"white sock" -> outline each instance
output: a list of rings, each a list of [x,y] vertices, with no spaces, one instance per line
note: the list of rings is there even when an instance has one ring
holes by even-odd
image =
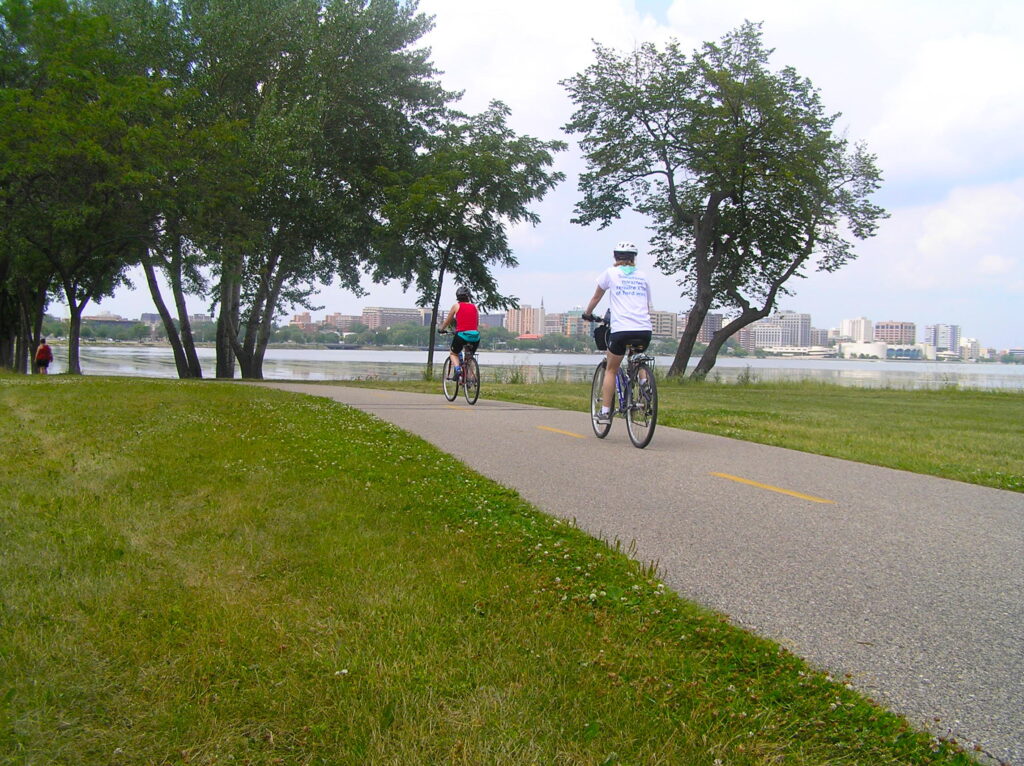
[[[602,406],[601,410],[601,414],[608,414],[610,411],[610,407],[608,407]]]

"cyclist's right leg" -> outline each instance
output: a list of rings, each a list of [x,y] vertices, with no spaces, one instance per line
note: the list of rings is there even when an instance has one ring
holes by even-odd
[[[453,335],[451,346],[449,352],[449,357],[451,361],[452,379],[457,379],[456,370],[461,366],[461,360],[459,355],[463,347],[466,343],[462,338],[457,335]]]
[[[607,365],[602,388],[602,412],[614,409],[615,383],[624,355],[616,354],[609,349],[606,353],[606,359]]]

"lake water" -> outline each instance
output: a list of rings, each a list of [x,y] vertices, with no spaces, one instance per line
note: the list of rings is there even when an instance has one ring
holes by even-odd
[[[1008,389],[1024,390],[1024,365],[827,359],[743,358],[720,357],[710,377],[727,383],[746,376],[765,381],[810,380],[865,387]],[[264,364],[265,379],[315,380],[375,379],[409,380],[421,378],[428,352],[416,350],[366,350],[268,349]],[[482,351],[478,357],[484,381],[542,380],[589,381],[601,354],[516,353]],[[80,358],[83,374],[177,378],[170,347],[120,344],[105,346],[81,346]],[[215,349],[197,349],[206,376],[214,376]],[[66,348],[56,347],[52,373],[66,370]],[[667,371],[671,357],[657,357],[657,367]],[[435,352],[436,369],[444,362],[445,352]]]

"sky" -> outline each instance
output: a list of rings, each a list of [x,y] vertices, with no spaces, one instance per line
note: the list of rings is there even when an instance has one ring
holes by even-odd
[[[790,65],[815,85],[829,110],[841,113],[835,127],[852,142],[863,141],[877,157],[884,183],[873,199],[890,213],[874,238],[856,244],[857,259],[834,274],[813,274],[789,284],[796,294],[782,298],[777,308],[810,314],[813,327],[831,328],[852,317],[916,322],[920,334],[926,324],[959,324],[963,336],[1000,350],[1024,344],[1024,133],[1024,4],[1015,0],[698,0],[420,0],[419,10],[434,17],[435,29],[423,40],[446,88],[465,92],[459,108],[475,114],[496,98],[511,107],[510,127],[543,140],[565,139],[570,149],[557,155],[555,167],[568,178],[534,207],[541,223],[512,229],[509,238],[519,267],[496,271],[501,291],[554,313],[585,305],[616,241],[631,240],[640,246],[639,264],[651,278],[655,309],[683,312],[691,306],[671,275],[663,275],[645,258],[649,234],[644,218],[630,213],[603,230],[569,223],[579,196],[577,177],[585,168],[574,137],[562,132],[574,109],[560,81],[584,70],[593,60],[594,41],[626,53],[641,43],[677,40],[686,51],[717,40],[747,20],[760,22],[773,71]],[[417,297],[396,284],[377,286],[365,283],[371,294],[360,298],[332,286],[321,288],[314,319],[329,313],[359,314],[363,306],[413,306]],[[134,273],[135,289],[123,289],[85,314],[109,312],[131,318],[154,310],[143,279]],[[443,295],[443,306],[454,300],[454,284]],[[189,306],[199,313],[208,307],[198,300]]]

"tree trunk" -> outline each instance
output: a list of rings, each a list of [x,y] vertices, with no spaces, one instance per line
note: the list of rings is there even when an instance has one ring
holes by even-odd
[[[284,273],[279,273],[267,298],[267,304],[260,323],[254,351],[253,366],[253,375],[258,379],[263,379],[262,366],[269,341],[272,332],[273,318],[276,312],[276,307],[285,278]]]
[[[34,354],[40,343],[47,299],[49,280],[40,287],[31,288],[24,280],[17,283],[17,302],[16,311],[19,317],[17,324],[17,342],[18,350],[17,367],[19,372],[35,374],[37,370],[34,361]]]
[[[197,378],[202,378],[202,369],[195,346],[182,284],[182,236],[175,231],[170,265],[168,275],[179,323],[182,348],[185,356],[190,377]]]
[[[746,308],[738,317],[722,328],[715,332],[691,376],[692,380],[703,380],[714,366],[721,348],[730,337],[744,327],[767,316],[771,312],[771,307],[758,309]]]
[[[173,354],[177,371],[179,378],[183,379],[192,377],[180,338],[177,329],[162,297],[148,248],[140,252],[140,260],[143,266],[152,298],[163,323]]]
[[[234,378],[235,374],[237,331],[239,316],[240,292],[241,288],[239,263],[240,258],[233,257],[225,260],[220,282],[220,311],[218,316],[216,342],[216,378]]]
[[[436,339],[436,330],[438,323],[438,315],[443,284],[443,280],[446,272],[447,262],[451,245],[450,242],[443,252],[439,268],[436,293],[434,297],[428,347],[427,372],[428,379],[433,379],[433,362]]]
[[[693,221],[695,237],[694,246],[695,293],[694,304],[688,316],[687,322],[674,358],[668,372],[668,377],[680,377],[684,375],[703,322],[712,304],[714,297],[711,280],[715,270],[715,266],[721,255],[721,247],[715,237],[720,205],[726,198],[724,194],[716,193],[710,195],[703,215]]]
[[[67,373],[81,376],[81,371],[79,354],[80,344],[81,320],[82,313],[84,309],[85,301],[77,307],[70,298],[68,299],[70,319],[70,324],[68,342],[68,354]]]
[[[668,372],[668,377],[680,377],[684,375],[705,318],[710,308],[710,295],[701,294],[688,314],[688,318],[673,360]]]
[[[750,304],[739,292],[737,286],[732,286],[727,290],[727,294],[733,304],[741,309],[741,314],[715,334],[691,376],[694,380],[703,380],[716,363],[719,350],[728,338],[744,327],[769,315],[774,308],[778,293],[782,286],[797,270],[809,256],[814,246],[814,239],[809,239],[801,254],[792,261],[782,274],[771,280],[769,289],[760,308],[753,308]]]

